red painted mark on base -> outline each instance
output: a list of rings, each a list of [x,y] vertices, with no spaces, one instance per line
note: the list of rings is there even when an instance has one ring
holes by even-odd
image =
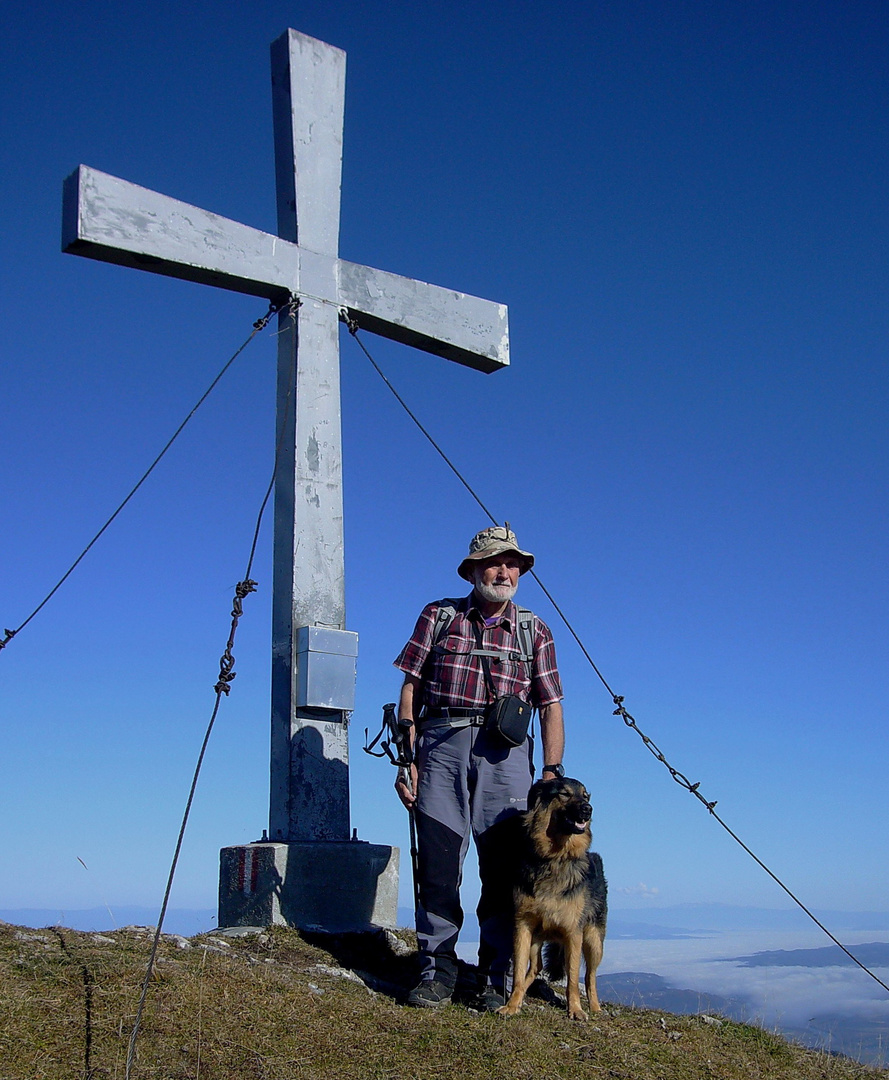
[[[238,880],[237,884],[238,890],[247,895],[254,894],[257,890],[259,871],[258,859],[253,849],[249,848],[241,848],[238,853]]]

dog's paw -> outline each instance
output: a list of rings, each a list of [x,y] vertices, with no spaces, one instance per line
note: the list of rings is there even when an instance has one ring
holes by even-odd
[[[568,1013],[569,1019],[574,1020],[583,1021],[589,1019],[587,1014],[580,1006],[575,1008],[569,1008]]]
[[[517,1015],[520,1006],[514,1006],[508,1003],[497,1009],[497,1014],[504,1017]]]

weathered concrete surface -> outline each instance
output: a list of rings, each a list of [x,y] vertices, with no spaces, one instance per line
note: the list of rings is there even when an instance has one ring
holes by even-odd
[[[283,925],[334,932],[367,930],[376,927],[395,928],[397,924],[399,849],[355,840],[331,843],[258,843],[221,849],[218,927]]]

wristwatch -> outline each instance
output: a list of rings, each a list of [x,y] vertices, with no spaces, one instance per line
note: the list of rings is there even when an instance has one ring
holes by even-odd
[[[562,780],[565,776],[565,771],[563,765],[560,763],[558,764],[545,765],[542,770],[544,773],[548,771],[552,773],[557,778]]]

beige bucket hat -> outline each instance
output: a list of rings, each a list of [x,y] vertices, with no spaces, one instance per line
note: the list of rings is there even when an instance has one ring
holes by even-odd
[[[507,552],[512,552],[524,560],[524,564],[520,569],[520,575],[532,568],[535,560],[533,554],[518,548],[516,537],[509,527],[509,521],[503,526],[491,527],[481,531],[475,535],[470,543],[469,554],[460,564],[457,571],[459,575],[467,581],[471,580],[470,572],[474,563]]]

